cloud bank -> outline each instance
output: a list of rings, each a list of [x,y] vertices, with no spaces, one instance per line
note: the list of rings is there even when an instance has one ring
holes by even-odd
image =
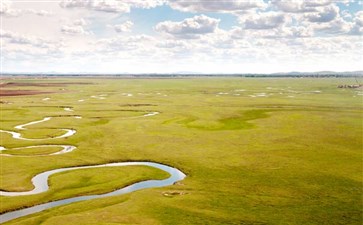
[[[4,71],[24,72],[31,71],[84,72],[131,72],[131,73],[184,71],[225,73],[272,72],[298,70],[303,71],[326,70],[363,70],[362,55],[363,15],[362,6],[359,1],[345,0],[338,1],[326,0],[295,0],[289,1],[277,0],[265,1],[261,0],[231,1],[144,0],[131,0],[127,1],[107,0],[62,0],[58,2],[41,1],[35,2],[15,2],[4,0],[1,3],[0,13],[3,23],[0,34],[2,45],[1,59]]]

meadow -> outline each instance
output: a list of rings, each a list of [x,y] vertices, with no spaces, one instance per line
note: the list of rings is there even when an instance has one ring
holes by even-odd
[[[69,204],[10,221],[3,224],[31,225],[84,224],[100,225],[123,224],[274,224],[363,224],[363,214],[363,89],[336,88],[339,84],[355,84],[354,78],[202,78],[180,79],[115,79],[75,78],[25,79],[4,79],[0,82],[41,83],[68,83],[64,85],[19,86],[3,87],[4,90],[25,90],[47,92],[42,94],[18,96],[2,96],[0,107],[0,129],[15,131],[15,126],[50,117],[49,121],[28,126],[26,130],[17,130],[26,138],[48,138],[63,134],[62,127],[78,131],[75,135],[64,138],[28,141],[15,139],[7,133],[0,133],[0,145],[10,150],[0,151],[11,156],[0,155],[0,191],[24,191],[32,189],[31,177],[39,173],[57,168],[131,161],[153,161],[177,168],[187,175],[185,179],[171,186],[141,190],[127,194]],[[129,184],[149,179],[163,179],[169,176],[165,172],[144,166],[131,166],[119,168],[100,168],[65,172],[50,177],[50,190],[42,194],[13,197],[0,196],[0,213],[6,212],[43,203],[76,196],[106,193]],[[56,147],[20,149],[15,149],[31,145],[72,145],[77,147],[74,151],[59,155],[42,155],[58,151]],[[151,116],[142,116],[153,112],[160,112]]]

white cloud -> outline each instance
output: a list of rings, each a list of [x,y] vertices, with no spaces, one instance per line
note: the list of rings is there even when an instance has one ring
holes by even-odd
[[[99,46],[99,51],[104,52],[114,52],[119,53],[119,51],[128,51],[128,54],[132,54],[129,51],[142,49],[146,49],[147,47],[145,46],[150,46],[155,40],[152,36],[144,35],[134,35],[136,36],[131,36],[125,37],[123,36],[112,38],[101,39],[93,43],[93,45]]]
[[[286,2],[282,0],[273,0],[271,5],[291,16],[293,23],[285,24],[283,28],[280,31],[280,35],[276,34],[279,37],[283,36],[295,38],[306,37],[311,37],[311,38],[329,35],[329,36],[338,35],[346,35],[350,33],[353,34],[352,26],[352,22],[349,22],[351,16],[347,11],[341,12],[336,3],[339,2],[345,4],[349,4],[350,0],[335,1],[331,0],[313,0],[309,1],[297,0]],[[272,39],[274,35],[267,35]]]
[[[361,68],[363,45],[361,41],[363,30],[363,12],[355,12],[351,7],[357,7],[356,3],[350,7],[344,7],[339,3],[349,4],[349,0],[336,1],[330,0],[232,1],[172,0],[168,3],[163,0],[77,0],[43,1],[39,4],[34,2],[0,0],[4,6],[0,11],[3,21],[3,27],[0,33],[0,37],[4,43],[1,57],[4,61],[4,70],[13,71],[40,69],[47,71],[53,70],[68,72],[86,71],[109,72],[171,72],[180,71],[223,72],[276,72],[276,70],[303,70],[338,69],[353,70]],[[153,9],[151,13],[163,12],[149,20],[148,10],[163,4],[169,5],[162,8]],[[144,15],[132,14],[140,12],[134,8],[143,8]],[[138,22],[137,29],[133,29],[132,19]],[[189,12],[212,13],[205,15],[196,15]],[[38,15],[49,16],[46,20]],[[226,12],[233,15],[220,15]],[[113,31],[126,33],[118,34]],[[174,10],[188,12],[181,13]],[[156,23],[152,21],[165,21]]]
[[[335,2],[339,2],[339,0],[310,0],[308,1],[302,1],[304,2],[304,6],[307,7],[315,7],[326,6],[331,4]],[[345,0],[340,0],[341,2],[345,2]]]
[[[157,24],[155,27],[156,31],[169,34],[177,37],[184,38],[198,38],[200,35],[214,32],[218,27],[220,20],[203,15],[198,16],[194,16],[193,18],[187,18],[180,22],[165,21]]]
[[[310,22],[317,22],[321,23],[325,22],[329,22],[333,20],[339,16],[339,9],[337,6],[333,5],[331,5],[317,9],[317,12],[311,13],[306,14],[306,16]]]
[[[361,27],[363,27],[363,11],[358,11],[355,15],[354,20],[357,25]]]
[[[97,11],[101,11],[115,13],[122,13],[129,12],[130,8],[128,4],[124,2],[120,1],[112,0],[101,0],[97,1],[93,0],[63,0],[60,2],[60,6],[64,8],[86,8]]]
[[[89,35],[93,33],[90,31],[86,31],[84,27],[89,24],[85,19],[81,18],[73,21],[72,24],[67,25],[63,25],[61,28],[61,32],[64,34],[69,35]]]
[[[253,14],[245,18],[241,18],[240,21],[244,25],[245,29],[269,29],[276,28],[281,26],[286,22],[287,18],[287,16],[280,13],[267,12],[269,13]]]
[[[177,48],[180,49],[190,49],[191,46],[190,43],[187,42],[183,40],[163,40],[156,44],[157,47],[162,48],[173,49]]]
[[[91,34],[90,32],[83,30],[85,29],[81,26],[73,25],[63,25],[61,28],[61,32],[68,35],[87,35]]]
[[[231,38],[231,33],[232,32],[232,36],[235,31],[234,29],[230,32],[221,30],[217,32],[207,36],[203,37],[201,41],[200,42],[201,48],[209,49],[205,46],[209,46],[212,47],[215,52],[216,50],[218,54],[226,54],[228,51],[228,54],[234,54],[233,52],[237,50],[238,52],[240,49],[244,49],[251,47],[251,43],[248,41],[242,38],[238,39],[239,38]]]
[[[132,21],[126,21],[126,22],[116,25],[113,26],[114,30],[119,33],[126,32],[131,32],[131,29],[133,26],[134,25]]]
[[[88,25],[88,22],[82,18],[80,19],[78,19],[73,22],[73,25],[80,26],[84,26]]]
[[[240,27],[235,26],[229,31],[231,39],[242,39],[246,37],[247,35],[245,30],[244,30]]]
[[[279,10],[286,12],[303,12],[316,11],[313,9],[308,9],[305,7],[304,6],[304,2],[302,1],[290,1],[276,0],[272,0],[272,4]]]
[[[280,27],[282,28],[272,30],[272,32],[269,32],[262,35],[259,35],[262,37],[276,39],[285,38],[292,39],[305,38],[309,38],[313,37],[314,33],[314,29],[311,27],[297,26],[293,26],[291,27]]]
[[[329,35],[339,35],[348,34],[348,33],[352,28],[352,23],[346,21],[340,17],[337,18],[327,23],[317,23],[313,24],[305,23],[306,24],[310,27],[314,29],[316,32],[316,36],[321,36],[322,34]]]
[[[306,37],[312,37],[314,34],[314,32],[312,28],[310,27],[299,26],[296,26],[292,27],[284,29],[285,32],[284,33],[285,37],[297,38]]]
[[[169,0],[168,4],[169,4],[171,8],[182,11],[191,12],[235,12],[253,9],[258,8],[263,8],[267,5],[261,0],[255,0],[233,1],[227,1],[211,0],[207,1],[203,0],[196,0],[192,1],[188,0]]]
[[[43,48],[56,48],[61,46],[63,44],[58,42],[38,37],[34,36],[25,35],[10,31],[6,30],[0,30],[0,38],[5,40],[9,42],[9,43],[23,45],[29,45],[34,47]]]
[[[128,0],[130,1],[126,1],[132,6],[130,7],[141,8],[148,9],[163,5],[168,0]]]
[[[17,9],[12,7],[12,2],[8,0],[1,0],[0,3],[0,14],[1,16],[12,17],[18,17],[23,15],[30,14],[41,16],[49,16],[53,15],[53,13],[45,10],[25,9]]]
[[[151,8],[164,4],[164,0],[131,0],[127,1],[109,0],[63,0],[60,2],[60,6],[64,8],[84,8],[97,11],[100,11],[112,13],[129,13],[131,8],[133,7],[138,8]]]
[[[341,12],[341,16],[346,19],[352,19],[352,15],[348,10],[344,10]]]
[[[12,9],[11,6],[12,2],[8,0],[2,0],[0,3],[0,15],[9,16],[18,16],[20,12],[19,10]]]
[[[354,16],[353,24],[350,32],[351,35],[363,35],[363,11],[358,11]]]
[[[18,16],[26,14],[32,14],[40,16],[49,16],[53,15],[53,13],[45,10],[37,10],[31,9],[27,9],[25,10],[19,10],[19,12]]]
[[[271,3],[274,6],[278,9],[284,12],[295,13],[311,12],[315,12],[317,11],[316,7],[326,6],[331,4],[335,1],[329,0],[311,0],[307,1],[303,0],[292,0],[288,1],[284,0],[272,0]]]

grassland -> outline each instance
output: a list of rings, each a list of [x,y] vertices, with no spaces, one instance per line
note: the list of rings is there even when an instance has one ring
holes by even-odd
[[[363,166],[362,162],[363,134],[363,116],[362,89],[338,89],[336,85],[353,83],[354,79],[241,79],[237,78],[167,79],[58,79],[19,80],[15,82],[74,82],[78,84],[62,87],[46,87],[30,86],[25,89],[57,93],[26,96],[1,97],[1,129],[14,130],[14,126],[50,116],[56,117],[49,121],[29,126],[22,134],[28,138],[40,138],[61,134],[60,128],[77,129],[76,135],[67,138],[41,141],[14,140],[10,135],[1,133],[0,145],[10,149],[30,145],[45,144],[74,145],[78,148],[70,153],[58,156],[18,157],[1,157],[0,190],[22,191],[32,189],[30,180],[34,175],[47,170],[80,165],[91,165],[123,161],[153,161],[174,166],[186,173],[188,177],[176,185],[139,191],[125,195],[70,204],[11,221],[5,224],[63,224],[287,224],[362,224],[362,196]],[[145,167],[125,167],[121,168],[93,169],[68,172],[51,177],[50,184],[51,190],[45,194],[23,197],[0,197],[0,212],[64,198],[92,193],[103,193],[139,180],[165,178],[166,173]],[[27,154],[40,154],[53,149],[31,149],[22,151]],[[158,110],[159,115],[148,117],[137,117]],[[76,119],[67,115],[80,115],[83,119]],[[163,193],[184,193],[169,196]],[[63,107],[70,107],[73,111],[65,111]],[[86,85],[79,82],[91,83]]]

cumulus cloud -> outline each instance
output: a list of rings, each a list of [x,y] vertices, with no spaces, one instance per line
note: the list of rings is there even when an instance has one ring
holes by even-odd
[[[6,30],[0,30],[0,38],[5,40],[9,42],[9,43],[21,45],[28,45],[39,48],[56,48],[61,47],[63,43],[58,42],[34,36],[25,35],[10,31]]]
[[[326,6],[339,1],[333,0],[311,0],[307,1],[304,1],[304,6],[307,7],[315,7]],[[347,2],[344,0],[340,0],[340,2]]]
[[[18,17],[22,15],[31,14],[41,16],[50,16],[54,13],[44,10],[25,9],[14,9],[12,6],[12,2],[8,0],[1,0],[0,3],[0,14],[1,16],[14,17]]]
[[[95,45],[100,46],[100,51],[105,52],[111,52],[128,51],[142,49],[146,49],[145,45],[146,46],[150,46],[150,43],[154,42],[155,40],[152,36],[144,35],[136,35],[134,36],[130,36],[126,37],[122,36],[114,38],[101,39],[93,43]]]
[[[169,0],[168,3],[171,8],[182,11],[191,12],[235,12],[253,9],[258,8],[264,8],[266,5],[263,0],[254,0],[234,1],[230,1],[208,0],[210,1],[200,0],[191,1],[189,0]]]
[[[187,49],[191,46],[186,41],[182,40],[165,40],[156,44],[157,47],[162,48],[172,49],[177,48]]]
[[[276,13],[272,13],[268,12],[270,13],[257,14],[253,14],[250,16],[246,18],[241,19],[240,22],[244,24],[245,29],[269,29],[276,28],[283,25],[286,21],[287,19],[286,15]]]
[[[70,24],[66,25],[64,25],[61,27],[61,31],[63,34],[70,35],[89,35],[93,33],[90,31],[85,30],[85,28],[84,27],[89,24],[85,19],[81,18],[74,21]]]
[[[11,6],[12,2],[8,0],[2,0],[0,3],[0,15],[9,16],[18,16],[20,14],[20,10],[16,10],[11,8]]]
[[[61,32],[68,35],[88,35],[92,33],[85,31],[83,27],[81,26],[67,25],[63,25],[61,28]]]
[[[250,41],[245,40],[242,38],[231,38],[231,36],[235,31],[235,29],[230,30],[232,31],[219,30],[216,32],[202,37],[200,41],[199,40],[200,48],[208,49],[206,47],[206,46],[210,46],[210,48],[213,48],[213,51],[217,51],[221,50],[222,52],[228,49],[228,51],[232,51],[250,47],[252,45],[248,42]]]
[[[315,12],[317,11],[317,7],[320,7],[329,5],[337,1],[331,0],[308,0],[310,1],[302,0],[292,0],[288,1],[284,0],[272,0],[271,2],[272,6],[273,6],[280,10],[284,12],[294,13]]]
[[[304,2],[302,1],[289,1],[277,0],[273,0],[272,3],[277,9],[286,12],[301,12],[316,11],[312,9],[306,9],[308,8],[304,7]]]
[[[134,7],[137,8],[151,8],[164,4],[164,0],[143,0],[145,1],[139,0],[120,1],[116,0],[63,0],[60,2],[60,6],[64,8],[84,8],[97,11],[100,11],[112,13],[126,13],[130,12],[130,8]]]
[[[88,23],[85,19],[81,18],[76,20],[73,22],[73,25],[80,26],[84,26],[88,25]]]
[[[317,9],[317,12],[307,14],[306,16],[310,22],[318,22],[320,23],[325,22],[329,22],[333,20],[339,16],[339,9],[337,6],[333,5],[328,5],[330,6],[322,7],[321,9]]]
[[[354,22],[354,23],[350,32],[351,35],[363,35],[363,11],[359,11],[355,14],[353,22]]]
[[[314,34],[314,30],[309,27],[298,26],[294,27],[291,27],[285,30],[285,33],[286,37],[294,37],[292,38],[301,37],[312,37]]]
[[[0,30],[0,37],[8,40],[10,43],[23,44],[38,45],[39,41],[38,39],[30,37],[25,37],[27,36],[22,35],[9,31],[4,30]]]
[[[348,68],[357,68],[361,58],[362,47],[361,36],[363,32],[363,11],[356,12],[357,2],[348,7],[341,4],[349,4],[352,0],[269,0],[234,1],[202,0],[62,0],[41,4],[35,9],[26,8],[29,4],[18,2],[13,4],[8,0],[1,0],[2,7],[0,12],[5,26],[0,32],[0,36],[4,44],[2,57],[12,64],[11,70],[23,69],[20,62],[38,62],[48,70],[58,64],[70,71],[89,70],[96,69],[101,72],[106,69],[113,72],[141,70],[145,72],[164,72],[166,63],[173,65],[170,70],[178,70],[177,67],[192,71],[205,70],[215,72],[219,69],[229,72],[247,72],[243,69],[250,63],[256,65],[250,72],[260,72],[260,68],[266,71],[272,70],[271,65],[281,65],[281,69],[290,64],[292,68],[309,68],[313,65],[342,65]],[[135,18],[135,8],[150,9],[164,4],[169,6],[161,9],[168,13],[158,15],[157,21],[164,21],[155,24],[153,20],[147,21],[138,27],[137,31],[133,31],[133,23],[124,18]],[[167,18],[172,13],[177,13],[177,20]],[[62,63],[45,63],[48,58]],[[52,17],[43,20],[35,15]],[[129,32],[123,35],[118,35],[114,32],[120,33]],[[55,10],[53,14],[48,13],[50,9]],[[186,12],[178,14],[176,10]],[[150,32],[151,27],[157,32]],[[130,15],[120,15],[123,13],[130,13]],[[150,35],[135,35],[145,33]],[[142,68],[138,65],[143,62]],[[221,13],[234,15],[221,15]],[[215,15],[221,16],[219,20]],[[72,19],[61,19],[66,17]]]
[[[355,15],[355,20],[354,18],[355,23],[361,27],[363,26],[363,11],[358,11]]]
[[[31,9],[27,9],[25,10],[21,10],[21,14],[32,14],[40,16],[49,16],[53,15],[53,13],[45,10],[37,10]]]
[[[113,13],[128,12],[130,11],[130,8],[128,4],[124,2],[120,1],[112,0],[101,0],[97,1],[93,0],[63,0],[60,2],[60,6],[64,8],[86,8],[98,11],[111,12]]]
[[[127,1],[130,5],[132,7],[138,8],[142,8],[147,9],[152,8],[163,5],[168,0],[131,0]]]
[[[287,1],[279,0],[272,0],[272,6],[286,14],[291,16],[294,22],[289,24],[288,26],[284,25],[281,35],[277,35],[278,37],[283,36],[300,38],[298,37],[317,37],[329,35],[345,35],[354,33],[352,26],[352,19],[350,14],[346,12],[340,12],[340,9],[337,4],[337,1],[329,0],[312,0],[308,1],[298,0]],[[349,4],[350,0],[343,0],[338,2],[344,4]],[[268,36],[272,38],[273,34]]]
[[[209,33],[213,33],[218,27],[220,20],[203,15],[199,15],[192,18],[187,18],[180,22],[165,21],[157,24],[155,28],[156,31],[169,34],[177,37],[184,38],[197,38],[201,35]]]
[[[328,23],[326,23],[315,25],[311,25],[315,31],[326,34],[336,35],[343,34],[347,34],[352,28],[352,23],[348,22],[341,18],[338,18]]]
[[[263,34],[265,35],[259,35],[262,37],[276,39],[282,38],[293,39],[298,40],[296,39],[303,38],[308,38],[313,37],[314,33],[314,29],[310,27],[298,26],[293,26],[291,27],[282,27],[278,29],[275,29],[270,32]]]
[[[246,31],[240,27],[234,26],[229,32],[231,38],[234,39],[242,39],[246,37]]]
[[[352,18],[352,14],[347,10],[343,10],[341,13],[341,16],[346,19],[351,19]]]
[[[131,29],[133,26],[134,25],[132,21],[126,21],[126,22],[116,25],[113,26],[114,30],[119,33],[126,32],[131,32]]]

